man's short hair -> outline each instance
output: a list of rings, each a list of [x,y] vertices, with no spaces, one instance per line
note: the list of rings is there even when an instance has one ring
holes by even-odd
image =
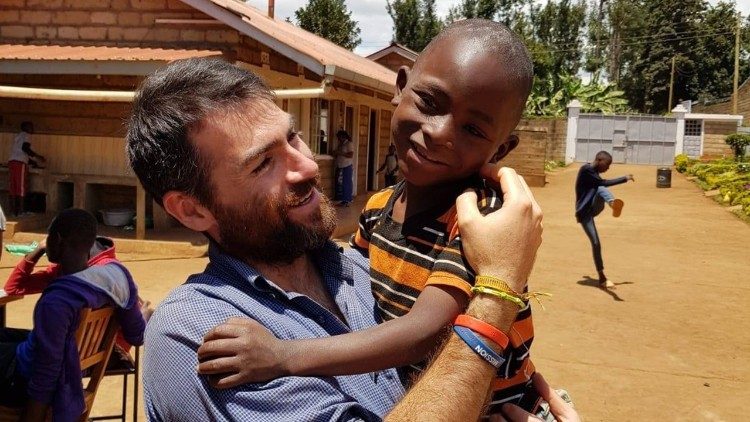
[[[421,54],[423,55],[445,38],[456,38],[470,42],[495,57],[503,63],[506,77],[523,89],[521,93],[525,99],[531,91],[534,76],[533,63],[523,40],[503,23],[482,19],[463,19],[452,23],[443,29],[438,35],[434,37]]]
[[[87,211],[82,209],[72,208],[61,211],[51,222],[48,231],[48,235],[58,234],[63,240],[63,242],[79,250],[88,250],[92,247],[96,240],[97,232],[97,222],[95,217]]]
[[[595,157],[595,161],[600,161],[598,162],[605,161],[612,161],[612,157],[610,153],[606,151],[601,151],[597,153]]]
[[[201,157],[190,138],[191,134],[207,116],[219,110],[227,110],[241,106],[251,100],[274,100],[274,94],[259,76],[219,59],[192,58],[173,62],[146,78],[141,85],[134,101],[126,137],[129,162],[145,190],[161,205],[164,194],[172,190],[186,193],[195,197],[202,203],[208,205],[212,204],[209,172],[211,164]]]

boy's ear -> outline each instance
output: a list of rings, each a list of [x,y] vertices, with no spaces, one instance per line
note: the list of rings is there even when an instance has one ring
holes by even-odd
[[[498,146],[498,149],[495,153],[490,161],[492,163],[496,163],[502,159],[514,149],[518,146],[520,140],[516,134],[511,134],[504,143]]]
[[[185,193],[177,191],[169,191],[164,196],[162,201],[165,211],[190,229],[200,232],[210,232],[212,228],[218,228],[217,221],[209,209],[204,206],[194,197]]]
[[[391,101],[391,105],[397,106],[400,102],[403,91],[406,85],[411,71],[408,66],[401,66],[398,71],[397,75],[396,84],[396,90],[393,98]]]

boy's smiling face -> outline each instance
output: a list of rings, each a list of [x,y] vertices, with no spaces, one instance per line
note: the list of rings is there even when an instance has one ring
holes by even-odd
[[[510,135],[520,118],[525,102],[524,87],[517,86],[505,74],[502,59],[488,53],[475,43],[462,42],[458,36],[443,39],[421,54],[412,72],[405,69],[399,71],[396,95],[392,103],[396,106],[392,120],[392,131],[397,151],[400,170],[409,183],[419,186],[432,186],[463,179],[475,173],[497,153],[501,159],[517,145],[518,138]]]

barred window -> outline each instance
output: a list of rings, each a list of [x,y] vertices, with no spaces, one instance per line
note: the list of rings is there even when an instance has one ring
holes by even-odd
[[[684,135],[689,136],[701,136],[702,130],[702,120],[698,119],[686,119],[685,122],[685,130]]]

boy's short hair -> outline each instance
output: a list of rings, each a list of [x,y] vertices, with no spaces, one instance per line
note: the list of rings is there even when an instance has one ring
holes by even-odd
[[[595,157],[595,161],[612,161],[612,157],[610,153],[606,151],[601,151],[597,153]]]
[[[97,232],[97,222],[94,216],[86,210],[74,208],[70,208],[60,212],[52,221],[48,229],[48,235],[59,234],[65,243],[79,250],[88,250],[92,247],[96,240]]]
[[[521,93],[526,99],[531,91],[534,77],[533,63],[522,39],[502,23],[483,19],[465,19],[452,23],[443,29],[425,48],[420,57],[424,55],[442,40],[446,38],[467,37],[468,41],[479,45],[484,50],[496,57],[502,62],[507,73],[505,76],[510,78],[513,83],[523,88]],[[419,61],[418,56],[416,66]]]

